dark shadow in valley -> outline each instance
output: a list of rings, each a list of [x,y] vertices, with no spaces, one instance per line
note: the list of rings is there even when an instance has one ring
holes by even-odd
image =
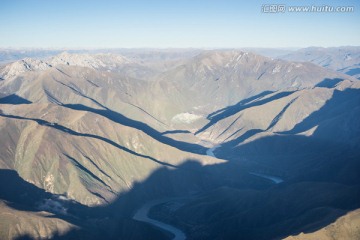
[[[63,235],[55,234],[55,239],[105,239],[168,239],[168,236],[155,228],[132,219],[133,214],[144,204],[152,199],[167,198],[186,199],[181,201],[179,207],[171,212],[162,211],[155,214],[163,221],[182,229],[190,238],[197,239],[211,238],[260,240],[281,238],[303,232],[310,233],[327,226],[348,212],[360,207],[360,176],[358,172],[360,168],[360,147],[358,133],[360,129],[359,116],[360,89],[350,89],[342,91],[335,91],[332,97],[316,112],[312,114],[288,132],[267,136],[239,145],[220,147],[215,154],[219,157],[233,154],[234,161],[204,166],[192,159],[188,159],[182,164],[174,168],[162,165],[143,181],[134,183],[128,191],[122,193],[110,204],[94,207],[88,207],[74,202],[67,206],[67,215],[55,212],[53,217],[62,219],[78,227]],[[54,196],[24,181],[14,171],[9,175],[9,170],[0,170],[1,187],[0,196],[12,208],[28,212],[38,211],[35,205],[43,199],[59,200]],[[263,178],[248,173],[260,171],[277,176],[281,172],[286,172],[285,181],[279,184],[275,184]],[[23,119],[31,120],[70,134],[80,134],[70,129],[38,119]],[[347,136],[354,141],[349,144],[342,144],[340,136],[344,130],[348,131]],[[296,134],[317,126],[312,136],[307,136]],[[261,130],[254,130],[241,138],[245,139]],[[240,160],[244,158],[248,159],[248,164]],[[328,121],[336,118],[340,120],[334,122]],[[4,117],[22,118],[8,115]],[[76,166],[80,163],[73,159]],[[340,129],[339,123],[343,124]]]
[[[15,105],[24,104],[31,104],[32,102],[28,100],[16,95],[17,94],[11,94],[11,95],[1,98],[0,99],[0,104],[11,104]]]
[[[344,80],[345,79],[337,78],[332,79],[326,78],[328,79],[325,79],[317,84],[316,87],[330,88],[334,88],[338,83]]]
[[[167,130],[169,131],[165,131],[161,133],[162,135],[173,134],[181,134],[185,133],[183,134],[191,133],[190,131],[186,130]]]
[[[352,76],[360,74],[360,68],[353,68],[349,70],[348,70],[345,74]]]
[[[232,146],[220,147],[216,153],[218,157],[232,155],[236,161],[229,161],[224,163],[211,165],[202,165],[194,159],[185,159],[184,163],[174,168],[162,165],[143,181],[134,183],[128,191],[122,193],[110,204],[94,207],[87,207],[75,205],[70,213],[76,217],[56,215],[57,218],[63,219],[79,227],[70,231],[64,235],[56,234],[54,238],[63,239],[103,239],[169,239],[167,235],[153,227],[131,219],[137,209],[150,200],[162,198],[178,198],[178,207],[170,211],[166,210],[157,214],[161,221],[167,222],[181,229],[192,239],[241,239],[254,240],[277,239],[303,232],[311,233],[327,226],[350,211],[360,207],[360,176],[358,172],[360,168],[360,147],[358,135],[360,128],[359,115],[360,89],[350,89],[343,91],[335,91],[331,99],[327,101],[323,107],[309,116],[290,131],[267,136],[239,145],[233,142]],[[129,119],[110,110],[99,110],[81,105],[62,105],[76,110],[91,111],[108,118],[115,122],[141,129],[155,138],[175,145],[179,142],[171,142],[157,135],[161,134],[148,126]],[[258,170],[258,162],[264,167],[273,168],[274,173],[284,171],[288,174],[282,183],[274,184],[267,180],[248,173]],[[0,198],[10,202],[15,201],[19,193],[2,188]],[[341,134],[344,128],[347,132],[349,139],[344,141],[354,140],[349,144],[342,144]],[[255,129],[236,140],[241,142],[260,131]],[[314,133],[308,136],[297,134],[316,126]],[[23,190],[19,179],[13,181],[12,188]],[[28,203],[19,200],[17,204],[9,205],[14,208]],[[39,192],[44,190],[34,189],[29,185],[29,191]],[[242,158],[247,158],[249,163],[241,162]],[[36,119],[43,124],[50,125],[42,120]],[[0,180],[10,178],[6,174]],[[334,122],[328,121],[336,118],[340,120]],[[341,128],[337,127],[339,123],[344,124]],[[183,149],[189,147],[180,144]],[[23,238],[31,238],[27,234]],[[9,170],[0,170],[0,173]]]
[[[151,226],[132,219],[134,212],[144,204],[153,199],[173,198],[178,207],[170,212],[160,212],[150,216],[182,229],[191,239],[217,238],[228,239],[257,239],[261,240],[279,238],[304,232],[313,232],[328,225],[349,211],[360,207],[360,186],[348,186],[333,182],[320,182],[314,178],[312,182],[306,181],[295,181],[278,184],[271,184],[259,177],[248,174],[242,167],[234,165],[230,162],[213,165],[203,166],[193,159],[188,159],[176,169],[162,167],[156,170],[143,182],[135,183],[129,191],[120,194],[115,201],[107,205],[95,207],[85,207],[80,205],[80,211],[75,204],[68,207],[69,216],[58,214],[53,217],[63,219],[79,228],[62,235],[56,233],[54,239],[98,239],[101,235],[101,239],[170,239],[167,234]],[[23,190],[16,185],[18,181],[14,181],[12,188]],[[14,201],[14,197],[6,197],[0,196],[5,200]],[[302,141],[307,141],[306,137],[301,136]],[[25,200],[19,204],[29,204]],[[41,196],[36,190],[29,189]],[[24,238],[32,239],[27,234]],[[13,203],[12,208],[18,208]]]
[[[9,206],[16,208],[20,210],[24,210],[30,211],[35,209],[36,205],[40,200],[52,197],[50,193],[46,193],[44,190],[37,187],[25,181],[19,177],[17,173],[13,170],[1,169],[0,172],[0,198],[5,201],[9,202]]]

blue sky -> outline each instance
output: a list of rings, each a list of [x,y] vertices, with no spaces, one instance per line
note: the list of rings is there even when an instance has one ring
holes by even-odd
[[[0,47],[93,48],[140,48],[144,47],[163,48],[182,48],[186,47],[205,48],[268,47],[286,47],[329,46],[360,45],[360,1],[334,0],[325,1],[321,0],[255,0],[251,1],[231,0],[162,0],[135,0],[121,1],[101,0],[73,1],[63,0],[59,1],[33,0],[0,0],[0,28],[2,35],[0,39]],[[261,13],[262,4],[281,4],[301,6],[306,5],[354,6],[355,10],[351,13]]]

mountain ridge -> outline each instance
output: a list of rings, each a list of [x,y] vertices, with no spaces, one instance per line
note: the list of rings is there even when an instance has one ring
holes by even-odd
[[[219,239],[223,236],[239,238],[241,233],[249,239],[260,239],[270,235],[275,238],[295,236],[313,226],[313,231],[322,231],[339,217],[348,218],[347,211],[357,211],[360,179],[357,173],[359,150],[360,83],[358,79],[311,63],[300,63],[274,59],[239,50],[213,50],[209,51],[179,53],[155,57],[144,54],[149,61],[141,62],[139,53],[130,53],[125,57],[109,54],[80,54],[66,53],[44,60],[25,59],[1,67],[0,96],[0,176],[11,176],[14,180],[9,186],[0,184],[0,208],[12,215],[23,209],[24,220],[19,228],[12,227],[13,217],[0,221],[0,236],[15,238],[30,234],[31,238],[49,237],[66,238],[77,236],[96,239],[102,233],[110,239],[143,237],[147,233],[162,239],[167,237],[154,229],[132,219],[132,215],[146,202],[163,197],[175,198],[175,208],[152,208],[164,222],[169,222],[184,231],[191,240],[212,236]],[[40,233],[28,228],[31,221],[46,229]],[[21,189],[24,185],[24,196],[4,189]],[[284,180],[277,183],[261,176],[271,176]],[[33,197],[33,202],[26,203],[26,193]],[[261,233],[253,230],[261,222]],[[47,215],[51,214],[54,221],[46,222]],[[38,196],[32,196],[30,191],[39,192]]]

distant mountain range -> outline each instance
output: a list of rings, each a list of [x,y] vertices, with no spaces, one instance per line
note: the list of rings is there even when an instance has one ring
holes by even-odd
[[[313,47],[298,50],[294,52],[289,53],[279,57],[282,59],[293,61],[310,62],[331,69],[353,76],[359,79],[360,77],[360,47],[337,47],[329,48]]]
[[[0,67],[0,239],[170,239],[172,234],[132,218],[137,209],[154,199],[169,199],[150,209],[149,217],[181,229],[188,239],[335,239],[358,239],[360,215],[360,134],[360,82],[356,70],[360,62],[359,47],[311,48],[296,50],[265,50],[272,56],[262,56],[250,50],[149,49],[133,50],[75,50],[66,52],[43,50],[26,51],[0,50],[0,62],[8,62]]]

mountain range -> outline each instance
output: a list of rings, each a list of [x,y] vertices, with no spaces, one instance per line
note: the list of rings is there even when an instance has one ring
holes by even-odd
[[[38,54],[25,52],[16,57],[8,50],[1,55],[0,78],[0,239],[9,239],[170,239],[173,233],[132,217],[139,209],[153,200],[164,199],[149,209],[149,217],[178,228],[191,239],[358,239],[360,215],[360,134],[360,84],[357,68],[360,63],[358,46],[334,48],[309,48],[297,50],[267,51],[272,56],[263,56],[251,50],[225,49],[206,50],[198,49],[151,49],[75,50],[67,52],[39,50]]]

